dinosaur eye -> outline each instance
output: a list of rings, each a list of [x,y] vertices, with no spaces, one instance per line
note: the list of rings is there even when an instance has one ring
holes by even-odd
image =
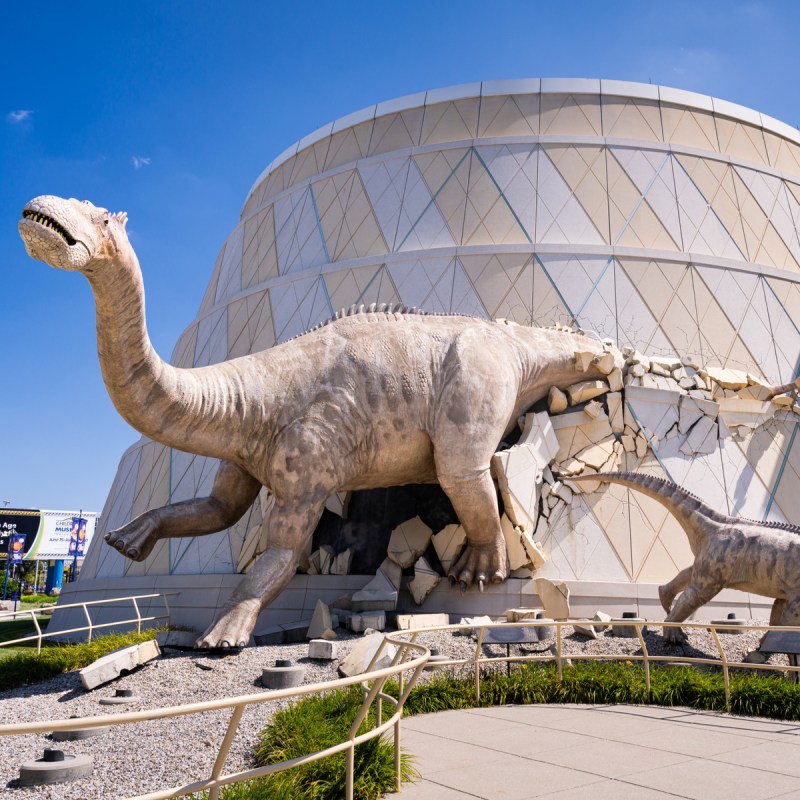
[[[104,224],[107,225],[109,224],[109,219],[107,218],[104,219]]]

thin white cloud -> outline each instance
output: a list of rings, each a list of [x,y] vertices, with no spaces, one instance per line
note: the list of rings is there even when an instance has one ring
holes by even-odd
[[[151,161],[150,157],[136,156],[132,156],[132,163],[135,169],[138,170],[146,166],[150,165]]]
[[[13,123],[17,124],[25,121],[29,119],[33,113],[33,110],[23,109],[8,112],[7,118]]]

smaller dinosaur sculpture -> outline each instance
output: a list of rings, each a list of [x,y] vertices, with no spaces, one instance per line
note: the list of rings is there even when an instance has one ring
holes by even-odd
[[[568,477],[569,481],[591,480],[620,484],[641,492],[657,501],[667,508],[684,530],[695,558],[693,565],[682,570],[669,582],[659,587],[659,597],[667,615],[666,622],[682,622],[723,589],[732,588],[774,598],[769,625],[800,625],[800,528],[786,523],[759,522],[723,514],[712,509],[695,496],[676,484],[651,475],[623,472]],[[679,627],[665,628],[664,638],[670,643],[682,643],[688,638]]]

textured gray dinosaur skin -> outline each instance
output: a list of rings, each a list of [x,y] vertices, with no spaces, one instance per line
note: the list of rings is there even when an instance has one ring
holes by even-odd
[[[265,485],[276,499],[268,522],[267,547],[197,643],[202,647],[241,647],[247,643],[259,613],[282,591],[294,573],[304,545],[315,529],[327,498],[336,491],[438,481],[448,495],[466,531],[467,545],[450,573],[462,586],[506,579],[509,570],[489,461],[504,434],[513,428],[520,413],[547,394],[548,389],[602,376],[594,362],[585,372],[576,372],[574,350],[604,353],[603,344],[580,334],[456,316],[430,316],[394,310],[357,311],[271,349],[208,367],[181,370],[162,361],[151,346],[145,326],[143,283],[139,263],[125,233],[125,218],[88,204],[49,196],[36,198],[25,207],[19,229],[30,255],[55,267],[80,270],[89,280],[96,302],[98,352],[105,384],[117,411],[142,434],[167,446],[222,460],[210,496],[149,510],[106,536],[108,543],[133,560],[144,560],[160,538],[204,535],[227,528],[242,517]],[[622,354],[613,349],[616,366],[622,366]]]
[[[680,571],[672,581],[659,587],[659,596],[669,622],[682,622],[726,587],[775,598],[770,617],[770,625],[800,625],[800,528],[789,524],[752,521],[719,513],[676,484],[650,475],[620,472],[568,477],[567,481],[593,480],[619,484],[641,492],[657,501],[667,508],[684,530],[695,559],[693,565]],[[665,628],[665,640],[675,643],[686,642],[686,635],[679,627]]]

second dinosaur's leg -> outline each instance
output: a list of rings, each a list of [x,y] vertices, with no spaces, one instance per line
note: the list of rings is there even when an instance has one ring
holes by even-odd
[[[669,582],[659,587],[659,596],[661,604],[667,614],[670,612],[675,597],[689,585],[693,569],[693,565],[682,570]]]
[[[458,560],[450,568],[449,575],[460,583],[463,589],[475,581],[481,589],[486,582],[501,582],[508,577],[508,560],[498,512],[496,491],[488,467],[483,474],[471,477],[451,477],[439,474],[440,484],[449,498],[466,533],[467,541],[465,549]]]
[[[239,520],[256,499],[262,484],[233,462],[221,461],[210,495],[204,498],[197,498],[146,511],[120,528],[106,534],[105,541],[131,560],[142,561],[148,556],[157,542],[163,538],[207,535],[229,527]]]
[[[724,584],[717,585],[713,584],[704,585],[690,584],[678,597],[666,618],[666,622],[681,622],[685,620],[699,608],[710,601],[720,591],[724,588]],[[664,628],[664,637],[667,642],[678,644],[687,641],[687,637],[683,630],[677,627]]]
[[[324,507],[324,498],[295,505],[276,505],[271,512],[267,537],[268,548],[257,559],[251,569],[242,579],[209,628],[197,641],[197,646],[204,648],[230,648],[246,646],[261,611],[284,589],[295,573],[304,542],[312,535]]]
[[[786,599],[779,598],[774,601],[771,611],[769,621],[769,625],[772,626],[796,624],[783,621],[784,614],[787,602]],[[758,647],[760,648],[767,634],[765,633],[760,639]]]

